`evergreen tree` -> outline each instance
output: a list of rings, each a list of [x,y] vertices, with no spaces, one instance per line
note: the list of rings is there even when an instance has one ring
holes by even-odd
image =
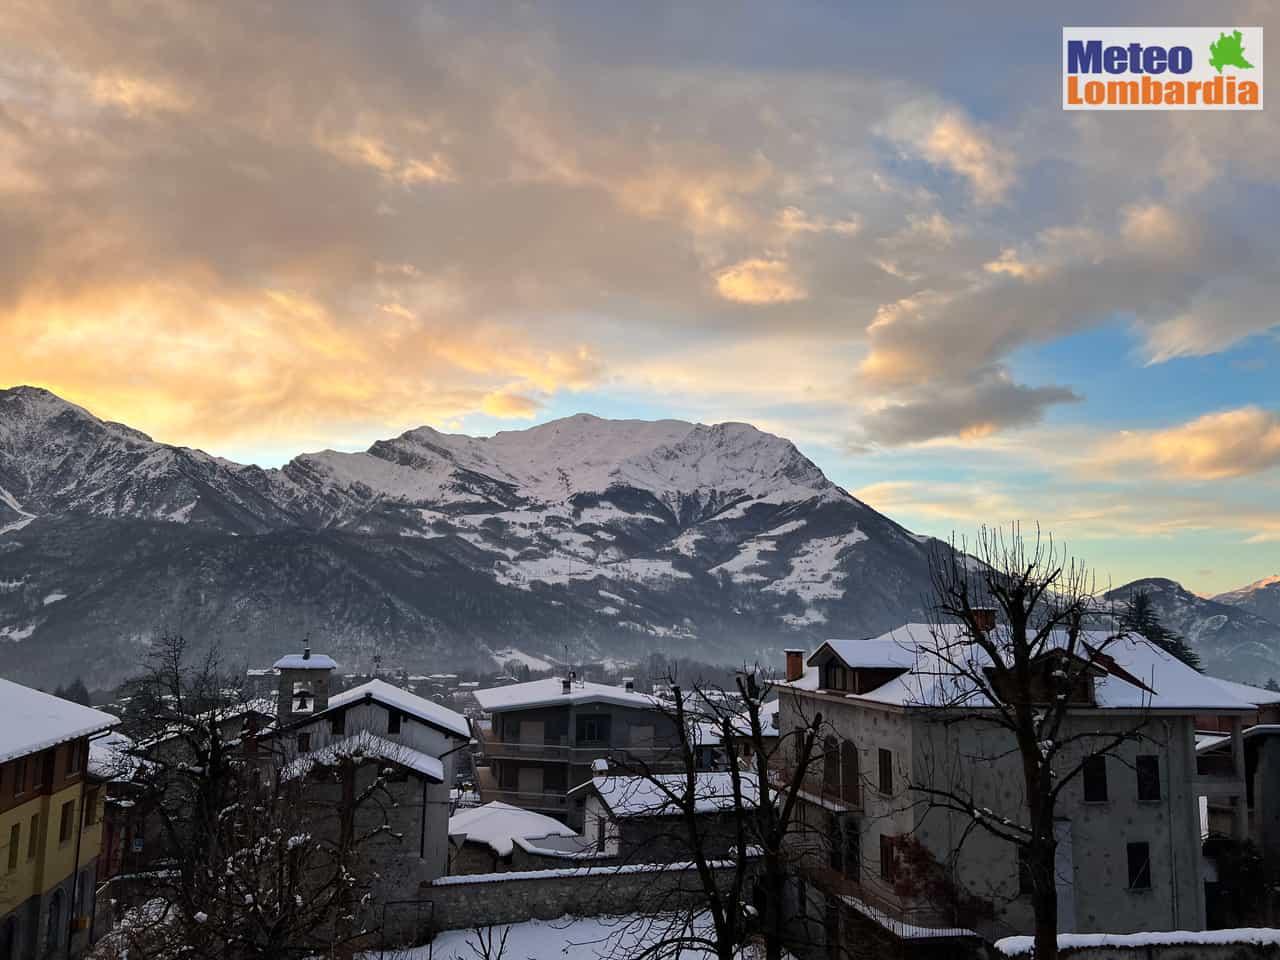
[[[1198,671],[1203,671],[1199,657],[1182,636],[1169,629],[1162,624],[1147,591],[1140,590],[1132,593],[1119,617],[1121,627],[1146,639]]]
[[[57,687],[54,692],[55,696],[87,706],[92,706],[89,692],[81,677],[77,676],[71,684]]]
[[[1277,683],[1276,679],[1273,677],[1268,679],[1265,685],[1265,689],[1272,692],[1280,692],[1280,683]]]

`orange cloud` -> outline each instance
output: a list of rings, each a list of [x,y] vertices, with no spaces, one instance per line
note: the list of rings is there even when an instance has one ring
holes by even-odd
[[[1125,432],[1101,445],[1092,461],[1107,466],[1136,462],[1151,462],[1180,476],[1196,480],[1220,480],[1244,477],[1280,467],[1280,414],[1253,405],[1206,415],[1182,425],[1164,430]]]
[[[715,276],[717,290],[724,299],[745,304],[760,305],[791,302],[805,299],[808,295],[800,282],[793,274],[787,261],[777,259],[751,258],[737,263],[718,272]]]

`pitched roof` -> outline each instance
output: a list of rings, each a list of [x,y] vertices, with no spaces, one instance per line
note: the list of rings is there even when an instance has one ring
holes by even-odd
[[[0,678],[0,762],[31,754],[61,743],[98,733],[114,726],[119,722],[116,716]]]
[[[571,837],[578,836],[574,830],[553,818],[501,802],[494,801],[479,807],[462,810],[449,818],[448,832],[451,836],[463,834],[467,841],[486,844],[499,856],[506,856],[512,853],[516,839],[531,839],[552,836]]]
[[[398,742],[394,742],[365,730],[350,737],[331,742],[322,748],[301,755],[287,764],[282,773],[282,779],[290,780],[307,775],[317,766],[323,767],[334,764],[339,758],[370,759],[399,766],[417,773],[437,783],[444,783],[443,764],[441,760]]]
[[[463,739],[470,739],[471,733],[467,719],[454,711],[379,679],[375,679],[331,697],[326,711],[350,705],[361,700],[368,698],[393,708]]]
[[[599,702],[642,709],[654,708],[659,702],[651,695],[628,691],[622,687],[586,681],[572,681],[568,694],[564,692],[563,679],[553,677],[498,687],[476,690],[474,696],[484,710],[491,712],[537,707]]]
[[[1206,677],[1211,681],[1233,696],[1259,706],[1280,703],[1280,692],[1267,690],[1263,688],[1236,682],[1216,677]]]
[[[1113,663],[1107,673],[1095,680],[1096,706],[1103,708],[1193,711],[1242,711],[1255,709],[1253,704],[1144,639],[1127,637],[1112,641],[1109,632],[1085,632],[1085,641],[1104,650]],[[870,640],[829,641],[818,649],[829,648],[849,667],[882,667],[891,659],[908,671],[876,689],[862,694],[845,694],[846,698],[906,707],[953,704],[961,701],[971,707],[982,707],[986,701],[957,671],[937,658],[933,631],[942,630],[942,641],[949,644],[964,643],[961,624],[933,625],[913,622]],[[817,671],[810,668],[801,679],[790,684],[795,689],[819,690]],[[990,663],[988,653],[974,643],[964,655],[980,665]],[[1050,639],[1049,647],[1066,647],[1065,631]],[[1105,667],[1105,657],[1097,665]]]
[[[596,777],[571,790],[570,796],[595,791],[614,816],[619,818],[675,815],[681,810],[671,799],[671,795],[685,799],[685,774],[664,774],[650,777],[630,776]],[[732,810],[735,806],[731,771],[697,773],[694,786],[695,812],[710,813]],[[755,775],[744,771],[740,776],[742,803],[749,808],[759,802]]]

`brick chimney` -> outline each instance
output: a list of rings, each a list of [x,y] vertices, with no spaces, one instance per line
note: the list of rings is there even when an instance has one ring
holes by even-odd
[[[803,675],[804,671],[804,655],[805,651],[801,649],[784,649],[786,661],[786,679],[789,683],[800,679]]]
[[[978,629],[984,633],[989,633],[996,628],[996,609],[993,607],[976,607],[971,610],[973,616],[974,624]]]

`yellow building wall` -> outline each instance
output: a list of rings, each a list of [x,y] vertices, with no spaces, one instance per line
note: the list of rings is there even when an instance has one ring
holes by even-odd
[[[15,909],[32,896],[46,893],[74,873],[77,831],[81,814],[81,784],[75,783],[52,795],[41,795],[0,814],[0,918]],[[80,837],[79,867],[86,865],[98,855],[101,843],[102,798],[99,794],[93,825],[84,827]],[[72,828],[67,841],[60,843],[58,835],[62,808],[66,802],[73,802]],[[40,817],[39,836],[34,857],[28,858],[31,817],[38,813]],[[15,869],[9,871],[10,839],[15,822],[19,827],[19,847]]]

